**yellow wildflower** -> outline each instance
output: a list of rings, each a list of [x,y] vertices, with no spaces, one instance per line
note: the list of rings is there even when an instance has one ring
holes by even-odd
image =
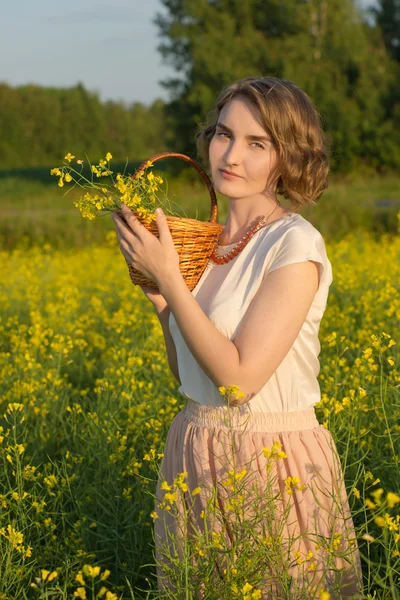
[[[216,532],[212,532],[213,540],[213,546],[218,549],[223,549],[223,545],[221,544],[220,535]]]
[[[293,491],[296,487],[300,481],[298,477],[294,476],[288,476],[284,481],[285,484],[287,488],[286,492],[290,495],[292,495]],[[307,488],[306,487],[305,483],[298,488],[296,489],[300,490]],[[293,489],[292,488],[291,486],[293,486]]]
[[[83,567],[83,571],[86,576],[92,578],[96,578],[100,573],[100,567],[98,566],[93,567],[93,566],[85,564]]]
[[[173,502],[177,501],[178,497],[176,492],[171,493],[169,492],[168,491],[165,495],[165,501],[167,501],[171,503],[172,504]]]
[[[83,578],[82,571],[79,571],[75,578],[76,581],[83,586],[85,586],[85,582]]]
[[[111,570],[105,569],[105,571],[101,574],[100,579],[101,580],[106,580],[109,576],[111,572],[109,571]]]
[[[174,485],[181,489],[183,491],[187,491],[188,489],[188,485],[184,481],[187,475],[187,472],[181,472],[183,473],[178,473],[174,481]]]
[[[249,592],[253,589],[253,587],[250,583],[246,583],[243,587],[242,589],[242,593],[245,594]]]
[[[267,446],[263,448],[263,453],[265,458],[269,458],[271,454],[271,451],[270,451],[268,446]]]
[[[400,496],[394,493],[390,492],[388,492],[387,495],[387,501],[389,508],[393,508],[395,504],[400,502]]]
[[[376,503],[376,504],[380,505],[381,503],[381,496],[384,492],[384,490],[383,488],[379,488],[371,492],[371,497],[372,495],[374,499]]]
[[[76,157],[75,156],[68,152],[66,156],[63,158],[69,162],[71,162],[72,159]]]
[[[273,451],[275,451],[282,447],[282,443],[278,442],[280,441],[276,441],[273,443],[272,450]]]

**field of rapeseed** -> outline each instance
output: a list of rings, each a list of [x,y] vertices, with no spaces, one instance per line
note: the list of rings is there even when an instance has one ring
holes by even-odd
[[[169,371],[162,330],[153,309],[139,288],[132,285],[114,233],[102,247],[57,250],[49,244],[1,251],[0,296],[0,388],[0,459],[3,473],[0,482],[0,600],[35,598],[103,598],[107,600],[150,597],[147,591],[155,588],[152,546],[153,513],[156,472],[169,424],[185,401],[177,392],[178,384]],[[326,247],[335,272],[328,305],[320,330],[321,352],[320,382],[322,397],[316,415],[334,437],[341,458],[363,564],[365,598],[399,598],[400,578],[400,420],[400,373],[398,331],[400,316],[400,236],[376,241],[367,233],[356,233]],[[250,583],[239,579],[233,598],[257,598]]]

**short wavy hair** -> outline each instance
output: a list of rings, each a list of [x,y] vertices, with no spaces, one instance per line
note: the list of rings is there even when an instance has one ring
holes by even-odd
[[[315,204],[328,186],[329,160],[329,141],[323,129],[321,117],[309,96],[300,88],[292,82],[271,76],[259,77],[248,76],[222,89],[217,97],[214,109],[207,115],[206,123],[200,125],[200,129],[196,134],[197,158],[206,169],[210,170],[209,155],[209,147],[216,130],[216,125],[220,113],[225,104],[234,98],[245,99],[255,108],[262,127],[270,134],[278,157],[276,175],[276,191],[291,201],[293,208]]]

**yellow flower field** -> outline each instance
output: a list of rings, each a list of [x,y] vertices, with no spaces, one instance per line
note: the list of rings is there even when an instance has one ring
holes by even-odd
[[[0,377],[1,383],[0,458],[2,469],[0,484],[0,600],[35,598],[103,598],[107,600],[155,597],[150,591],[156,589],[152,552],[152,530],[156,473],[169,425],[185,402],[168,367],[161,326],[140,288],[132,285],[113,231],[104,247],[56,250],[49,245],[1,252],[0,295]],[[358,233],[327,247],[334,278],[321,328],[320,381],[322,398],[316,410],[320,422],[331,431],[340,454],[362,558],[366,598],[394,598],[400,585],[400,367],[399,358],[400,286],[400,236],[393,239],[385,236],[377,243],[368,233]],[[227,598],[261,597],[253,584],[237,574]]]

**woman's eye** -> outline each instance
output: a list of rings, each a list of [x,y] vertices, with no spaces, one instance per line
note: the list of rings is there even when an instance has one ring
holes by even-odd
[[[216,132],[216,135],[221,136],[226,136],[230,137],[228,133],[224,132]],[[254,142],[259,148],[264,149],[264,146],[261,144],[257,142]]]

